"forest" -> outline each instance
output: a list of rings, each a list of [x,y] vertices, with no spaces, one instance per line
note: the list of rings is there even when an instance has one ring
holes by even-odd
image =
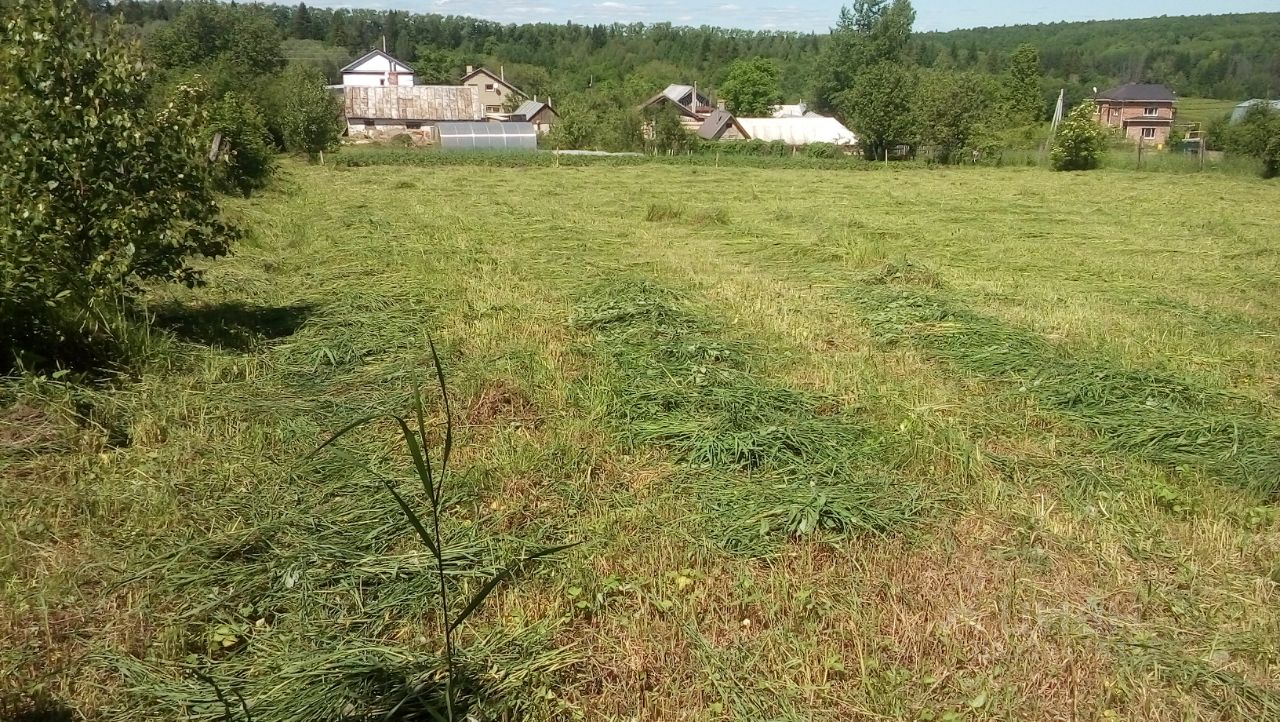
[[[303,5],[236,5],[237,11],[268,17],[283,38],[285,60],[309,62],[332,77],[344,62],[386,42],[387,51],[418,68],[425,82],[449,82],[468,64],[504,66],[508,75],[529,94],[564,94],[583,90],[604,82],[632,88],[635,96],[651,94],[653,86],[679,81],[717,88],[733,59],[760,56],[778,62],[782,94],[790,101],[816,99],[820,53],[831,42],[828,34],[758,31],[704,27],[679,27],[668,24],[508,24],[465,17],[391,11],[314,8]],[[1029,43],[1039,50],[1046,99],[1065,87],[1071,100],[1083,98],[1093,87],[1133,81],[1166,83],[1182,96],[1236,99],[1280,96],[1280,12],[1027,25],[913,34],[906,55],[919,67],[999,73],[1017,47]],[[128,1],[116,3],[100,2],[95,7],[99,13],[116,15],[148,37],[192,3],[181,0]]]

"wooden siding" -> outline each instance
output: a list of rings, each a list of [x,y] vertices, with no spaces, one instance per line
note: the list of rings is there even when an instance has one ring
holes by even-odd
[[[347,118],[376,119],[410,122],[445,121],[450,120],[478,121],[484,119],[483,109],[476,89],[464,86],[405,86],[401,87],[349,87],[345,89],[344,111]]]

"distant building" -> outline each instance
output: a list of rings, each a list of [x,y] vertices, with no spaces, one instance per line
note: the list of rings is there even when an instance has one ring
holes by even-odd
[[[1167,142],[1174,119],[1175,94],[1166,86],[1157,84],[1142,84],[1130,83],[1096,94],[1093,98],[1097,108],[1097,119],[1099,123],[1118,129],[1130,140],[1147,144],[1163,145]]]
[[[786,104],[774,106],[772,114],[772,118],[820,117],[824,117],[819,114],[809,110],[806,104],[802,102],[798,104]]]
[[[716,109],[708,98],[696,90],[694,85],[672,84],[660,92],[652,96],[639,105],[637,109],[642,112],[672,108],[680,115],[682,125],[691,132],[697,132],[709,115]],[[650,131],[649,124],[646,124],[646,136]]]
[[[384,139],[403,134],[409,135],[416,143],[435,143],[434,126],[441,122],[452,121],[484,121],[485,117],[478,93],[474,87],[458,86],[420,86],[364,87],[346,87],[344,94],[344,112],[347,123],[348,136],[353,138]]]
[[[1280,100],[1253,99],[1240,103],[1234,107],[1231,117],[1231,122],[1234,123],[1242,121],[1250,110],[1255,107],[1268,107],[1273,112],[1280,112]]]
[[[725,109],[716,109],[702,124],[697,131],[698,136],[705,140],[743,140],[749,137],[737,119]]]
[[[374,50],[341,69],[343,87],[392,86],[412,86],[416,83],[413,68],[382,51]]]
[[[544,134],[549,131],[554,124],[559,119],[559,115],[548,101],[527,100],[508,116],[508,120],[516,122],[527,122],[533,125],[539,134]]]
[[[505,81],[505,73],[501,70],[496,74],[483,67],[466,66],[466,72],[461,80],[462,85],[477,88],[484,113],[488,116],[504,116],[504,109],[512,98],[519,99],[525,99],[525,94],[513,85]]]

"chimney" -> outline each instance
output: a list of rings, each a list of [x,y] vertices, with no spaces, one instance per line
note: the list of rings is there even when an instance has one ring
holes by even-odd
[[[504,65],[500,65],[500,81],[501,79],[504,83],[505,81],[505,67]]]
[[[470,65],[466,65],[466,74],[469,75],[474,72],[474,66]]]
[[[717,108],[720,110],[726,110],[726,101],[721,99],[722,100],[717,100]]]

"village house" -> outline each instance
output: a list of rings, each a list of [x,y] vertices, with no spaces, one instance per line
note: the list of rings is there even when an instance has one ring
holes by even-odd
[[[413,68],[382,51],[374,50],[341,69],[343,87],[392,86],[412,86],[416,83]]]
[[[526,97],[524,93],[513,85],[505,81],[505,73],[501,70],[496,74],[483,67],[478,68],[468,65],[461,81],[462,85],[475,88],[479,94],[484,113],[488,116],[504,116],[504,109],[513,99],[521,100]]]
[[[525,100],[513,113],[508,115],[508,120],[518,122],[529,122],[540,135],[548,132],[559,118],[558,112],[548,102],[535,100]]]
[[[680,115],[682,125],[691,132],[697,132],[709,115],[716,109],[705,95],[699,93],[694,85],[672,84],[662,91],[649,98],[638,106],[638,110],[642,112],[658,110],[665,108],[672,108]]]
[[[1174,119],[1176,98],[1173,92],[1164,85],[1130,83],[1095,94],[1093,99],[1097,107],[1097,119],[1099,123],[1120,130],[1125,137],[1135,142],[1162,146],[1167,142]]]
[[[723,108],[716,108],[697,130],[698,136],[705,140],[743,140],[749,137],[737,118]]]
[[[1251,99],[1240,103],[1235,106],[1232,112],[1230,122],[1237,123],[1245,119],[1250,111],[1256,108],[1266,109],[1275,113],[1280,113],[1280,100]]]
[[[352,138],[386,139],[399,135],[407,135],[417,143],[436,143],[434,127],[441,122],[456,121],[482,122],[486,120],[479,94],[475,88],[466,86],[419,86],[357,86],[344,88],[344,107],[348,136]]]

